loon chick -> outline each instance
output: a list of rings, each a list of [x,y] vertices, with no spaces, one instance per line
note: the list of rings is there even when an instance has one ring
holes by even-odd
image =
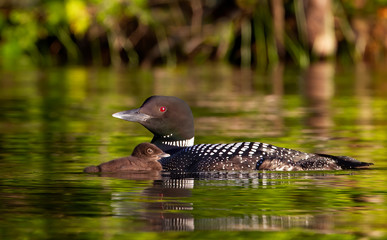
[[[227,170],[282,170],[286,171],[297,170],[336,170],[358,168],[372,165],[372,163],[361,162],[355,159],[345,156],[335,156],[324,154],[320,154],[306,153],[295,150],[273,146],[269,144],[257,142],[244,142],[225,144],[204,144],[194,145],[194,129],[193,116],[190,107],[182,100],[176,97],[170,96],[152,96],[145,100],[140,108],[119,112],[112,115],[114,117],[134,122],[138,122],[154,134],[153,138],[151,142],[164,151],[171,154],[171,156],[160,160],[164,170],[175,171],[193,172]]]
[[[149,171],[153,170],[160,171],[162,170],[162,165],[157,161],[164,157],[169,157],[169,154],[166,153],[153,144],[149,143],[141,143],[135,147],[131,156],[124,157],[112,160],[108,162],[101,164],[97,166],[90,166],[85,168],[84,172],[88,173],[105,172],[131,171],[138,171],[142,170]]]

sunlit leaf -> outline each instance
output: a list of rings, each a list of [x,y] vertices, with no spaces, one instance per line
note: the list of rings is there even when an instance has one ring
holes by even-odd
[[[70,24],[70,27],[75,34],[79,34],[81,35],[85,33],[88,29],[91,23],[91,17],[86,4],[84,1],[78,0],[70,0],[66,2],[66,4],[65,8],[68,20]]]

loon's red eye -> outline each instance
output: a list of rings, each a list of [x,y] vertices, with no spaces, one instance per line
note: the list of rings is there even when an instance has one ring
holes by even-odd
[[[165,112],[167,110],[166,107],[163,106],[159,108],[160,113],[161,112]]]

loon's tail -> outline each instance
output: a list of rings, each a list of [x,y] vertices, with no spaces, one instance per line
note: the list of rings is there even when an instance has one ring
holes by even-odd
[[[325,154],[316,154],[319,156],[331,159],[335,161],[337,165],[343,169],[347,169],[362,168],[369,167],[367,166],[373,165],[373,163],[363,162],[357,160],[353,158],[346,156],[336,156]]]

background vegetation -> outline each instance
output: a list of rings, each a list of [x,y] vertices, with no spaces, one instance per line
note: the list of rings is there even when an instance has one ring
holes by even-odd
[[[5,67],[31,64],[41,66],[72,64],[114,66],[126,65],[135,66],[151,66],[161,64],[173,65],[182,62],[193,62],[197,63],[213,60],[225,61],[241,66],[258,66],[263,67],[281,61],[292,61],[301,66],[307,66],[311,60],[325,58],[338,58],[353,61],[363,60],[372,61],[385,61],[387,54],[387,0],[358,0],[324,1],[308,0],[303,1],[287,0],[203,0],[199,1],[177,0],[13,0],[0,0],[0,65]],[[324,34],[322,38],[318,38],[319,32]]]

